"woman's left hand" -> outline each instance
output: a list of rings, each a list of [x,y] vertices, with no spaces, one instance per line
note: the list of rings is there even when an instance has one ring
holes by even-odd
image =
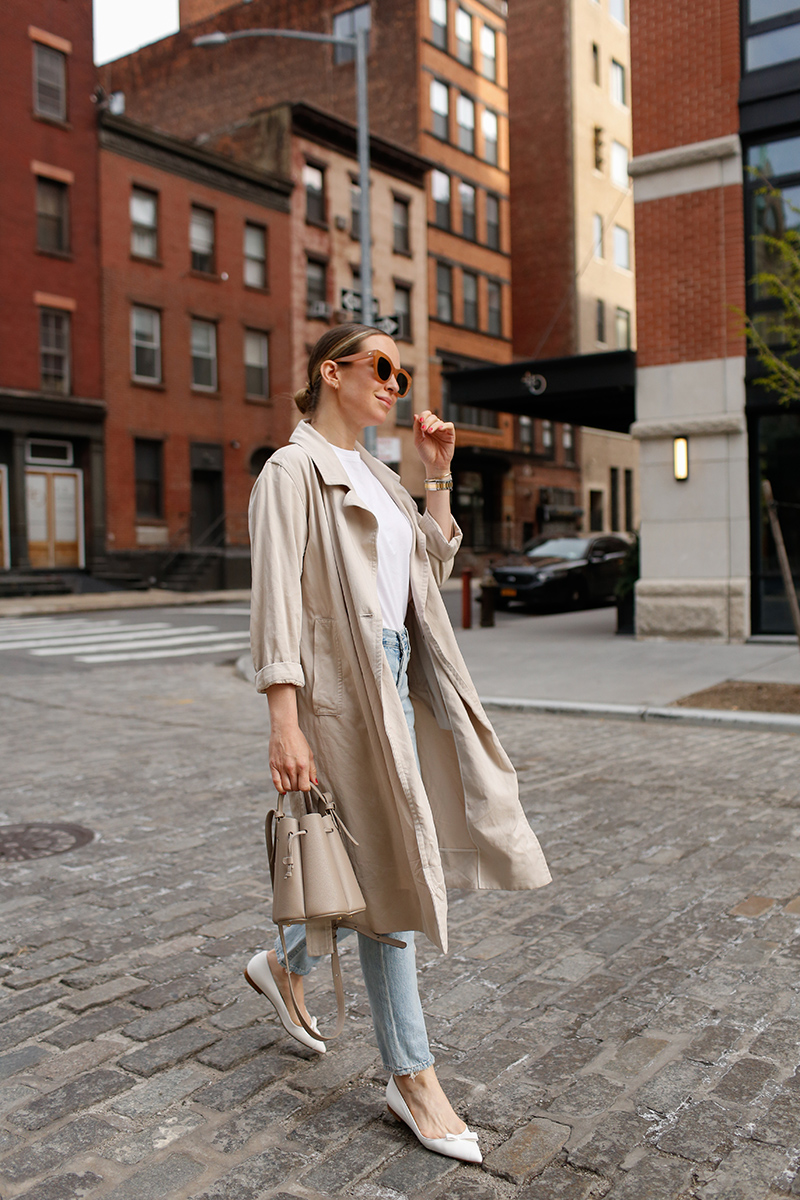
[[[455,447],[455,428],[452,422],[444,422],[428,409],[414,417],[414,440],[417,451],[426,469],[426,474],[431,477],[447,474],[450,470]]]

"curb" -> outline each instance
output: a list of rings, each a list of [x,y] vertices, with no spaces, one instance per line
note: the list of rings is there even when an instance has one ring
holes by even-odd
[[[83,593],[45,597],[24,597],[0,600],[0,618],[63,614],[73,612],[83,612],[184,606],[208,603],[250,602],[250,589],[237,589],[184,593],[158,589],[148,589],[148,591]]]
[[[500,697],[480,697],[483,707],[547,715],[566,715],[604,719],[633,720],[712,727],[720,726],[739,729],[751,729],[763,732],[774,732],[800,734],[800,715],[691,708],[611,704],[519,699]]]

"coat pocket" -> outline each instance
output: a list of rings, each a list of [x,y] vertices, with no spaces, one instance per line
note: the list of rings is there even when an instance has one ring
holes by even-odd
[[[339,638],[334,619],[318,617],[314,621],[313,645],[314,649],[312,696],[312,706],[315,715],[340,715],[342,708],[342,668]]]

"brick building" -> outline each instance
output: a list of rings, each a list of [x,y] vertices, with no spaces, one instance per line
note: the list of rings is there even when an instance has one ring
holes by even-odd
[[[458,422],[461,431],[455,469],[455,507],[469,544],[482,547],[520,541],[523,521],[516,512],[516,461],[522,455],[513,418],[474,407],[460,411],[447,401],[446,371],[482,362],[508,363],[511,354],[509,171],[505,4],[495,0],[393,0],[393,4],[354,5],[346,0],[255,0],[247,4],[215,0],[183,0],[180,32],[102,68],[101,75],[108,92],[124,92],[127,114],[186,139],[214,135],[266,107],[285,102],[310,104],[351,123],[355,116],[354,67],[347,53],[329,46],[245,39],[209,50],[192,49],[192,38],[216,28],[226,31],[263,27],[346,33],[371,18],[370,79],[370,125],[373,135],[429,159],[427,308],[430,315],[428,404]]]
[[[726,0],[711,8],[684,0],[666,7],[655,0],[639,0],[632,7],[632,59],[635,84],[633,173],[636,207],[638,340],[637,425],[642,457],[642,576],[636,592],[639,634],[743,639],[751,634],[789,631],[789,615],[762,509],[760,481],[770,477],[777,500],[790,506],[800,504],[800,414],[758,387],[758,362],[746,353],[742,316],[744,308],[766,329],[774,302],[747,283],[759,267],[774,265],[751,235],[799,226],[790,202],[800,199],[800,14],[797,3]],[[800,576],[800,526],[796,508],[786,507],[781,514],[795,572]],[[758,193],[765,179],[782,189],[784,200],[776,202]],[[674,458],[687,442],[688,475]]]
[[[103,443],[104,404],[100,346],[100,275],[97,236],[97,158],[96,113],[91,99],[95,84],[92,56],[92,6],[90,0],[66,4],[57,0],[8,0],[3,9],[3,37],[0,43],[0,105],[3,111],[0,244],[4,266],[0,305],[3,335],[0,345],[0,570],[80,568],[101,556],[104,548]]]
[[[515,0],[508,13],[510,142],[513,275],[512,280],[513,348],[518,357],[544,363],[554,358],[632,349],[636,340],[633,240],[633,200],[627,168],[631,150],[631,80],[627,0]],[[633,438],[592,428],[585,432],[560,422],[535,420],[533,431],[520,419],[520,436],[535,445],[547,440],[563,470],[574,463],[572,478],[560,483],[565,509],[574,509],[573,529],[632,531],[638,526],[638,447]],[[569,420],[570,398],[562,397],[559,406]],[[547,478],[540,481],[549,496]],[[571,506],[565,493],[574,492]]]
[[[287,295],[291,311],[291,378],[304,378],[309,349],[331,322],[353,320],[350,306],[360,299],[360,196],[355,127],[308,104],[277,104],[202,140],[202,145],[297,181],[291,200],[291,282]],[[379,429],[377,455],[398,470],[405,486],[417,497],[424,497],[422,464],[413,448],[413,404],[418,411],[428,407],[427,235],[426,178],[430,163],[408,150],[373,135],[370,148],[373,233],[373,296],[382,313],[396,313],[399,327],[396,337],[403,363],[414,379],[412,394],[397,403],[388,421]],[[298,414],[292,405],[290,428]]]
[[[293,427],[291,392],[291,311],[285,300],[291,289],[289,218],[291,181],[279,175],[258,171],[104,111],[100,118],[100,237],[103,281],[103,363],[110,402],[105,434],[108,471],[108,558],[144,576],[184,573],[184,585],[241,586],[248,583],[247,503],[253,479],[271,452],[286,440]],[[192,547],[192,559],[177,553]]]

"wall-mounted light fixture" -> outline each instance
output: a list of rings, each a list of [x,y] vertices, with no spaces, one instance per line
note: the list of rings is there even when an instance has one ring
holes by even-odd
[[[673,467],[674,477],[676,481],[688,481],[689,473],[688,439],[685,437],[676,437],[673,441]]]

